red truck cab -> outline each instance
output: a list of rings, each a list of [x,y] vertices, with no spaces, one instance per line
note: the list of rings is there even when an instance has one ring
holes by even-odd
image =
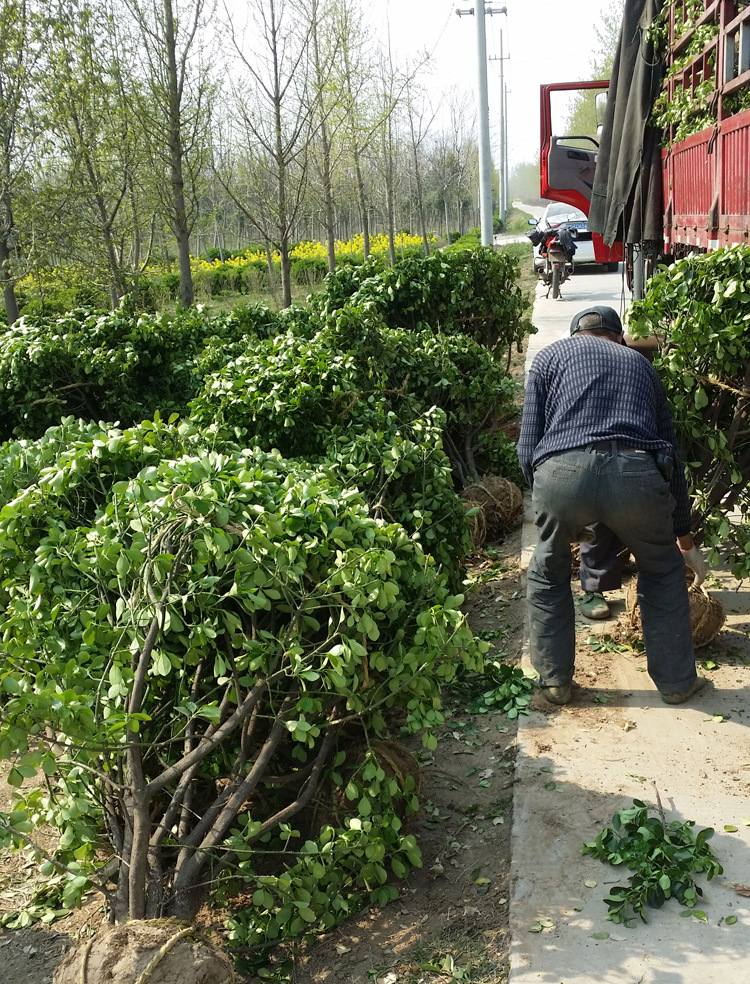
[[[565,203],[580,209],[588,216],[595,173],[598,149],[598,141],[591,136],[571,135],[560,136],[553,134],[552,93],[608,89],[608,80],[586,82],[557,83],[541,85],[541,108],[540,190],[542,198]],[[623,260],[623,243],[616,242],[610,247],[604,243],[600,234],[593,232],[592,239],[596,262],[602,264],[615,263]]]

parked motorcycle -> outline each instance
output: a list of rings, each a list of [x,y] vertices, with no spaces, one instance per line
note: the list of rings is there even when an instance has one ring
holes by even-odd
[[[573,272],[573,259],[576,249],[576,230],[564,223],[555,227],[543,230],[537,228],[526,234],[535,247],[539,245],[544,264],[540,271],[540,279],[548,287],[547,298],[551,293],[554,300],[560,297],[560,287]]]

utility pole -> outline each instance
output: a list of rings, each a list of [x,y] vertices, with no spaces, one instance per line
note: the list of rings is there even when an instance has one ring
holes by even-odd
[[[489,59],[499,62],[500,102],[499,122],[500,140],[500,149],[498,169],[499,187],[499,216],[502,223],[509,207],[508,164],[508,137],[507,114],[507,89],[504,79],[504,61],[509,59],[509,55],[504,54],[503,33],[501,29],[499,44],[500,53],[498,58]]]
[[[489,15],[506,13],[506,8],[489,8],[485,6],[485,0],[477,0],[478,6],[476,13],[477,37],[478,87],[480,204],[481,245],[493,245],[493,222],[490,141],[489,136],[489,102],[488,95],[485,15]],[[457,8],[456,13],[459,17],[475,15],[475,8],[464,10]]]
[[[502,29],[500,35],[500,53],[499,57],[500,79],[500,151],[499,172],[500,176],[499,189],[499,214],[500,222],[504,223],[505,214],[507,209],[507,194],[505,169],[504,164],[506,152],[505,113],[505,97],[503,38]]]
[[[503,33],[501,28],[499,44],[500,53],[498,58],[491,58],[490,60],[499,62],[500,100],[499,125],[500,137],[500,151],[498,168],[499,190],[499,218],[503,223],[509,207],[508,148],[508,120],[507,97],[507,86],[504,80],[504,61],[509,59],[509,55],[504,54]]]
[[[503,101],[503,135],[504,157],[502,164],[504,171],[505,205],[505,215],[510,207],[509,184],[509,169],[508,162],[509,158],[508,145],[508,89],[506,83],[504,87],[502,95]]]

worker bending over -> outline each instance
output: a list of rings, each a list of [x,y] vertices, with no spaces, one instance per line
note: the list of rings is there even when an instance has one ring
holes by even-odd
[[[527,576],[532,665],[539,675],[540,692],[550,702],[563,705],[570,700],[575,658],[575,614],[571,586],[571,545],[588,525],[602,522],[634,555],[638,571],[638,590],[648,672],[666,704],[680,704],[695,694],[706,682],[696,674],[685,572],[686,562],[702,581],[706,566],[690,534],[690,504],[670,413],[660,379],[647,359],[624,345],[621,319],[611,307],[596,306],[578,313],[571,322],[571,337],[558,340],[535,355],[527,380],[518,450],[519,463],[531,489],[538,538]]]

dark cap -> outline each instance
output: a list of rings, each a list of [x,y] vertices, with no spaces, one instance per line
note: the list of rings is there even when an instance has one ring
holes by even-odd
[[[618,334],[622,334],[623,330],[620,317],[613,308],[606,306],[593,306],[582,311],[575,315],[570,326],[570,334],[573,335],[579,331],[603,329]]]

